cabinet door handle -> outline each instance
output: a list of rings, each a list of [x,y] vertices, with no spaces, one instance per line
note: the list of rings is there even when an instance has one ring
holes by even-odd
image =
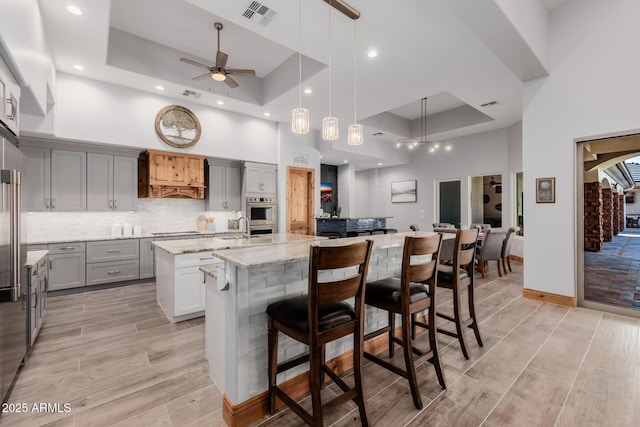
[[[203,258],[200,258],[200,261],[211,260],[216,259],[216,257],[207,257]]]
[[[50,209],[50,199],[46,199],[45,203],[46,209]]]
[[[122,251],[119,249],[110,249],[106,251],[109,253],[118,253]]]
[[[53,267],[53,260],[50,259],[49,262],[49,269],[51,270]]]
[[[116,209],[117,211],[118,207],[117,200],[114,200],[114,209]]]
[[[113,209],[113,200],[110,200],[109,203],[109,208],[112,209]]]
[[[118,274],[122,271],[118,270],[111,270],[113,271],[108,271],[108,274],[112,275],[114,274]]]
[[[6,101],[11,107],[11,113],[7,115],[6,116],[7,119],[11,121],[15,121],[16,119],[17,114],[18,110],[17,100],[11,95],[9,99],[6,99]]]
[[[64,247],[58,248],[61,250],[72,250],[76,248],[73,246],[66,246],[68,247]]]
[[[45,287],[45,291],[46,293],[49,289],[48,284],[48,276],[46,276],[44,277]]]
[[[52,207],[52,209],[55,209],[56,206],[55,199],[51,199]]]

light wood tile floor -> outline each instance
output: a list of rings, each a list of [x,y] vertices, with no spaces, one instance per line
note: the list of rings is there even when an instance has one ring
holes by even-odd
[[[640,324],[638,319],[611,315],[587,309],[570,309],[522,298],[522,268],[514,263],[514,272],[499,279],[493,264],[487,279],[477,278],[476,305],[485,347],[479,348],[470,332],[470,360],[464,359],[455,340],[439,334],[440,349],[449,388],[444,392],[438,385],[433,367],[427,363],[417,369],[424,406],[421,411],[414,409],[406,381],[372,363],[365,366],[365,384],[370,420],[376,426],[426,425],[467,426],[635,425],[640,415]],[[221,415],[222,396],[208,377],[204,349],[204,326],[202,318],[170,325],[156,303],[155,285],[150,283],[51,298],[47,320],[31,356],[22,370],[10,399],[12,403],[69,403],[72,412],[33,412],[4,414],[0,419],[1,426],[224,426]],[[327,416],[325,425],[349,426],[359,423],[358,411],[348,402]],[[263,426],[303,426],[302,421],[288,409],[256,424]],[[444,289],[438,296],[441,307],[449,306],[451,298]],[[328,399],[338,390],[330,384],[323,392]],[[392,363],[402,363],[400,351]],[[308,397],[302,405],[310,406]]]

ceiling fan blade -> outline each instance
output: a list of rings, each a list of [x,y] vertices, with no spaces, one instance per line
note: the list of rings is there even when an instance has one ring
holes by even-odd
[[[197,76],[191,79],[194,80],[203,80],[207,78],[210,78],[211,74],[212,73],[208,73],[204,74]]]
[[[243,69],[231,69],[227,68],[227,74],[232,74],[238,76],[250,76],[254,77],[255,75],[255,70]]]
[[[187,58],[180,58],[180,61],[193,65],[199,67],[207,69],[208,69],[212,68],[208,66],[192,60]]]
[[[225,80],[224,80],[227,85],[232,88],[235,88],[239,86],[239,84],[228,75],[227,75]]]
[[[228,55],[224,52],[218,51],[216,55],[216,67],[223,68],[225,68],[228,59]]]

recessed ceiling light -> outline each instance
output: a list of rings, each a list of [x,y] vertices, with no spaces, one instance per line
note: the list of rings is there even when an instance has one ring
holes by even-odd
[[[86,69],[81,65],[75,64],[77,65],[73,65],[73,68],[80,71],[84,71]]]
[[[164,90],[164,87],[160,85],[156,85],[155,88],[156,89],[162,91]]]
[[[430,148],[429,151],[430,153],[434,153],[435,151],[435,149],[434,148]]]
[[[343,160],[343,163],[348,163],[348,160]]]
[[[271,114],[269,112],[265,112],[264,115],[264,116],[269,117]]]
[[[312,89],[308,88],[307,87],[304,91],[305,94],[310,94],[312,93]]]
[[[440,147],[440,144],[439,143],[435,143],[434,145],[434,149],[435,147],[436,149]]]
[[[414,146],[414,144],[410,144],[408,147],[409,150],[413,150]]]
[[[370,58],[374,58],[378,56],[378,52],[376,50],[372,49],[367,54],[368,57]]]
[[[397,142],[399,143],[396,143],[396,148],[400,148],[401,147],[401,143]]]
[[[318,157],[321,159],[324,157],[320,156]]]
[[[215,103],[218,105],[224,105],[224,102],[221,100],[219,100]]]
[[[66,7],[66,10],[70,13],[74,15],[79,16],[83,15],[83,13],[81,9],[74,5],[70,5]]]
[[[447,145],[445,148],[446,151],[449,151],[453,148],[449,145]]]
[[[379,161],[378,166],[382,166],[384,164],[380,162]]]

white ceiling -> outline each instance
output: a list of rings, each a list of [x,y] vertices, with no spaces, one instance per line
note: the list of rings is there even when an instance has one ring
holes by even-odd
[[[334,10],[329,28],[329,6],[321,0],[303,0],[302,5],[302,43],[299,38],[298,2],[287,0],[264,0],[265,4],[277,12],[273,21],[265,26],[245,20],[241,13],[251,1],[196,0],[74,0],[84,13],[81,17],[71,15],[65,9],[70,0],[40,0],[45,30],[57,70],[155,93],[158,83],[166,88],[163,95],[181,100],[185,88],[204,94],[196,102],[261,118],[266,110],[271,114],[269,120],[289,122],[291,109],[298,105],[298,48],[303,52],[303,88],[312,88],[313,94],[303,96],[303,105],[309,109],[313,128],[319,131],[322,117],[329,111],[329,57],[332,64],[332,112],[340,121],[341,136],[354,118],[354,21]],[[384,158],[385,166],[406,161],[406,156],[371,155],[373,151],[382,152],[399,138],[415,136],[415,122],[420,114],[420,98],[428,97],[429,126],[431,139],[443,140],[508,126],[520,120],[522,111],[522,81],[514,67],[502,60],[486,37],[480,37],[466,24],[458,9],[466,7],[462,0],[406,0],[402,2],[379,2],[351,0],[351,4],[361,12],[361,18],[355,22],[357,34],[357,118],[365,124],[366,143],[355,151],[347,145],[344,137],[324,150],[323,157],[337,163],[346,159],[366,167],[375,167]],[[240,88],[230,89],[224,84],[209,79],[199,82],[192,81],[202,70],[178,61],[184,56],[206,64],[214,63],[217,36],[212,23],[222,21],[221,50],[229,54],[229,67],[256,69],[257,78],[237,77]],[[476,19],[503,29],[507,18],[488,7],[486,12],[474,13]],[[457,117],[469,116],[468,111],[477,112],[475,120],[457,121]],[[366,52],[374,47],[379,53],[375,59],[368,58]],[[479,105],[496,100],[497,106],[485,108]],[[556,7],[559,1],[545,0],[549,8]],[[74,69],[73,64],[83,64],[83,72]],[[370,137],[375,132],[384,132],[382,137]],[[438,127],[438,118],[448,125]],[[527,73],[540,76],[537,69]],[[224,108],[215,104],[224,100]]]

